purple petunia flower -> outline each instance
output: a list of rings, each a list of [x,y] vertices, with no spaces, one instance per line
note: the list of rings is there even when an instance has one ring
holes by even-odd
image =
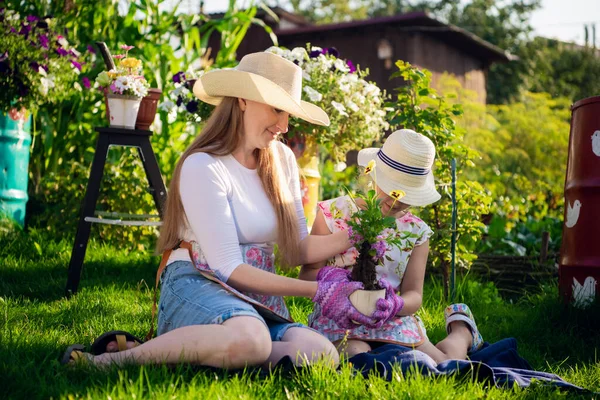
[[[96,54],[96,51],[93,46],[89,45],[87,45],[87,49],[90,53],[95,54]]]
[[[309,57],[312,58],[317,58],[319,55],[324,54],[323,51],[319,50],[314,50],[309,53]]]
[[[20,35],[23,35],[27,37],[31,31],[33,26],[29,25],[22,24],[21,29],[19,32]]]
[[[387,249],[387,245],[385,241],[381,240],[382,241],[378,241],[371,245],[371,249],[373,249],[376,251],[376,255],[372,258],[376,261],[380,260],[384,256]]]
[[[349,67],[350,71],[348,72],[352,73],[356,72],[356,68],[351,60],[347,60],[346,62],[348,67]]]
[[[48,49],[49,47],[49,40],[47,36],[48,35],[39,35],[39,42],[42,48]]]
[[[82,68],[82,67],[81,63],[72,60],[71,62],[73,66],[79,70],[80,72]]]
[[[38,72],[40,67],[38,63],[36,62],[31,62],[29,65],[33,71]]]
[[[181,83],[185,81],[186,79],[185,73],[182,71],[180,71],[173,76],[173,82],[176,83]]]
[[[27,16],[26,21],[27,19],[27,22],[31,23],[39,21],[39,18],[36,16],[35,16],[29,15],[31,16]]]
[[[339,57],[339,53],[337,49],[334,47],[331,47],[324,49],[324,54],[328,54],[333,56],[337,58]]]
[[[178,96],[176,100],[176,104],[178,107],[182,105],[181,104],[183,103],[183,98],[180,96]]]
[[[88,77],[82,77],[82,82],[83,86],[87,89],[90,89],[91,85],[91,83]]]
[[[55,51],[60,55],[63,56],[67,56],[68,54],[68,53],[64,48],[60,47]]]
[[[365,240],[364,239],[359,233],[354,232],[353,228],[350,225],[348,228],[348,235],[349,241],[353,247],[355,245],[358,243],[360,243]]]
[[[193,113],[197,111],[198,109],[198,101],[194,100],[191,100],[186,106],[187,111],[191,113]]]

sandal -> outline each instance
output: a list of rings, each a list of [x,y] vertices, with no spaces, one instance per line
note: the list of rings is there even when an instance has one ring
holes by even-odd
[[[134,348],[145,342],[134,335],[125,331],[116,330],[107,332],[98,337],[92,344],[90,353],[94,355],[98,355],[102,354],[106,352],[107,345],[111,342],[116,341],[118,346],[118,352],[128,350],[127,342],[134,342]]]
[[[472,344],[467,353],[470,354],[480,349],[483,345],[483,339],[476,325],[472,312],[466,304],[459,303],[457,304],[453,304],[447,307],[444,312],[444,315],[446,323],[446,330],[449,335],[451,333],[450,325],[452,322],[459,321],[466,323],[470,330],[472,335]]]
[[[66,365],[78,364],[81,365],[93,365],[93,355],[89,353],[84,352],[85,347],[80,344],[75,344],[68,347],[64,353],[61,359],[61,364]]]

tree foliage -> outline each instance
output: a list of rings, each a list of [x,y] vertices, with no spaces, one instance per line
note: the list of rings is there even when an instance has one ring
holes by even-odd
[[[476,101],[477,94],[473,91],[462,88],[457,79],[445,74],[440,81],[441,91],[454,102],[460,103],[465,111],[463,116],[456,123],[465,130],[464,141],[466,145],[477,150],[480,157],[474,160],[475,166],[464,171],[466,176],[481,183],[492,198],[487,239],[478,245],[478,251],[520,255],[530,254],[534,250],[539,251],[540,229],[551,231],[551,245],[556,250],[560,241],[560,233],[564,199],[563,194],[569,134],[570,101],[565,98],[553,98],[547,93],[522,92],[518,101],[505,105],[484,105]]]
[[[452,6],[459,3],[459,0],[357,0],[352,1],[340,0],[290,0],[293,12],[303,16],[312,22],[322,24],[364,19],[374,17],[388,16],[403,13],[415,11],[426,11],[437,13],[450,8]]]
[[[600,50],[586,46],[580,46],[555,40],[538,37],[527,44],[532,61],[531,65],[532,69],[527,86],[530,91],[537,92],[547,92],[553,97],[564,97],[573,101],[600,94]]]

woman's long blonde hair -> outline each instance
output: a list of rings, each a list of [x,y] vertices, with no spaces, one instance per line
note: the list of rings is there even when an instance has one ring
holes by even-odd
[[[237,98],[226,97],[214,110],[201,133],[186,150],[179,159],[169,186],[169,191],[157,246],[157,251],[161,253],[167,250],[175,248],[182,240],[180,236],[186,220],[180,193],[180,178],[183,162],[192,154],[202,152],[217,156],[222,156],[230,154],[240,145],[243,137],[243,113],[240,108]],[[299,258],[299,244],[298,221],[291,191],[281,179],[281,166],[279,154],[274,154],[273,143],[267,149],[255,149],[258,163],[257,171],[268,198],[273,206],[277,219],[277,242],[281,258],[286,266],[293,266]]]

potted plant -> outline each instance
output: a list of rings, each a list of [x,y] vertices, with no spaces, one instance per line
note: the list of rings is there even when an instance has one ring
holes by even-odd
[[[142,66],[142,61],[136,58],[129,57],[128,52],[135,46],[122,45],[121,48],[125,50],[125,54],[114,55],[114,58],[118,60],[118,64],[113,70],[101,72],[95,80],[106,95],[107,111],[110,126],[121,127],[128,129],[134,129],[142,100],[148,93],[149,84],[141,74]]]
[[[0,163],[4,172],[0,177],[0,211],[23,225],[25,213],[25,206],[28,198],[27,193],[29,150],[31,139],[32,114],[43,104],[56,103],[68,98],[84,86],[89,87],[89,80],[84,77],[79,81],[83,62],[80,53],[69,43],[62,30],[53,18],[43,18],[33,15],[23,16],[14,11],[1,8],[0,13],[0,34],[2,34],[2,46],[0,54]]]
[[[356,263],[352,268],[351,279],[363,283],[365,290],[359,290],[350,295],[350,300],[358,311],[366,315],[372,315],[376,308],[377,299],[385,298],[385,289],[380,286],[377,277],[376,268],[378,264],[383,265],[386,251],[392,246],[401,247],[401,239],[395,230],[396,222],[395,218],[383,214],[380,207],[380,202],[376,190],[370,189],[364,194],[359,192],[355,196],[349,195],[355,204],[356,210],[347,222],[350,240],[359,253]],[[389,193],[390,197],[394,198],[394,204],[406,194],[400,190],[395,190]],[[366,175],[374,174],[375,162],[373,159],[364,170]],[[376,176],[373,180],[376,186]]]

